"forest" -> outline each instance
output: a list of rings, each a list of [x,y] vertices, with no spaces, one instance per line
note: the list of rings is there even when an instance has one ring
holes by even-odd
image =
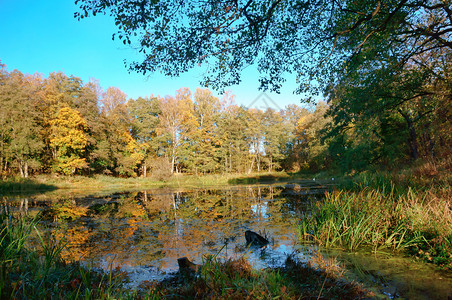
[[[268,171],[299,168],[307,162],[308,157],[301,157],[299,152],[304,142],[308,146],[307,135],[316,135],[324,123],[322,119],[315,121],[311,120],[313,116],[322,116],[327,108],[321,103],[314,113],[293,104],[282,111],[250,109],[234,104],[233,95],[227,92],[220,100],[207,89],[197,89],[194,93],[186,88],[181,88],[173,96],[130,99],[118,88],[110,87],[105,91],[94,81],[85,83],[79,78],[61,73],[52,73],[46,79],[41,75],[28,75],[16,70],[11,72],[2,67],[1,78],[1,139],[0,164],[3,175],[20,174],[23,178],[36,173],[80,174],[105,174],[117,176],[146,176],[156,172],[160,176],[170,176],[172,172],[193,174]]]
[[[392,108],[376,112],[375,108],[359,107],[359,102],[348,108],[343,107],[354,97],[367,97],[352,87],[335,89],[328,97],[328,103],[320,102],[308,109],[295,105],[290,105],[279,111],[270,108],[263,110],[241,106],[234,103],[234,96],[229,90],[219,99],[208,89],[198,88],[194,93],[187,88],[180,88],[173,96],[154,96],[129,99],[119,88],[109,87],[104,91],[97,81],[83,82],[80,78],[60,72],[51,73],[47,78],[40,74],[23,74],[17,70],[9,72],[3,64],[0,75],[0,169],[3,177],[18,175],[25,178],[32,174],[49,173],[70,175],[77,174],[85,175],[102,174],[124,177],[155,176],[159,179],[169,178],[173,173],[204,174],[246,173],[267,171],[310,172],[332,169],[343,172],[360,171],[370,167],[387,168],[395,164],[406,165],[418,159],[429,160],[448,157],[451,140],[451,106],[448,97],[442,96],[442,89],[436,94],[419,95]]]
[[[123,60],[129,70],[145,75],[157,72],[174,78],[193,69],[204,68],[203,78],[195,91],[182,87],[171,95],[130,98],[118,87],[103,88],[95,78],[88,81],[60,72],[27,74],[7,68],[7,61],[0,61],[0,193],[6,192],[0,208],[0,298],[169,299],[353,299],[388,298],[451,299],[452,241],[452,17],[451,0],[368,0],[364,1],[246,0],[165,1],[159,0],[75,0],[77,21],[103,14],[116,25],[112,39],[138,52],[134,60]],[[245,67],[256,67],[261,91],[279,92],[288,79],[296,79],[300,104],[277,109],[258,109],[236,104],[233,92],[227,89],[241,82]],[[277,249],[285,250],[283,264],[254,270],[247,255],[253,251],[259,261],[275,259]],[[257,232],[273,244],[266,248],[252,249],[243,243],[245,229]],[[135,271],[130,268],[133,256],[146,258],[134,264],[149,276],[131,291],[126,285]],[[187,277],[181,265],[177,268],[179,258],[192,259],[195,273]],[[158,282],[149,278],[154,271],[173,276]],[[365,265],[342,263],[362,255]],[[98,257],[101,269],[93,270],[90,259]],[[220,253],[241,254],[222,261]],[[287,251],[293,245],[307,252]]]

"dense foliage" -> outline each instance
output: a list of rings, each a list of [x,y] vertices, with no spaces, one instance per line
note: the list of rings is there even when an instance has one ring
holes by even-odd
[[[40,75],[27,75],[15,70],[9,73],[3,65],[0,75],[0,171],[5,176],[16,174],[26,177],[30,174],[53,173],[69,175],[78,174],[109,174],[119,176],[155,176],[159,179],[166,178],[175,172],[186,172],[195,174],[270,171],[285,169],[298,171],[308,157],[298,155],[300,145],[308,143],[303,134],[298,130],[306,130],[298,125],[299,120],[312,113],[293,104],[281,111],[252,109],[234,104],[233,95],[227,94],[220,100],[207,89],[197,89],[195,93],[186,88],[178,90],[174,96],[129,99],[119,88],[110,87],[104,92],[95,81],[86,83],[79,78],[61,73],[52,73],[46,78]],[[315,112],[316,117],[323,118],[324,105],[320,112]]]
[[[333,121],[328,124],[316,118],[306,118],[301,126],[308,124],[325,130],[329,157],[316,155],[321,148],[319,136],[312,140],[312,133],[319,131],[307,129],[301,134],[315,144],[309,154],[303,146],[298,155],[316,159],[309,164],[326,164],[328,159],[343,171],[364,169],[370,164],[390,166],[423,157],[433,159],[450,155],[452,119],[452,80],[451,76],[452,34],[452,13],[450,0],[396,0],[337,1],[235,0],[182,1],[76,0],[79,9],[74,15],[79,19],[98,14],[106,14],[114,18],[118,31],[112,35],[142,52],[142,61],[129,63],[131,69],[142,73],[158,71],[173,77],[199,65],[207,66],[203,84],[220,90],[232,84],[240,82],[241,71],[248,65],[257,65],[260,75],[261,88],[278,91],[290,73],[300,82],[296,93],[324,93],[329,103],[328,114]]]
[[[302,84],[300,92],[313,79],[317,80],[318,87],[323,88],[338,79],[337,74],[358,68],[375,66],[379,63],[385,65],[381,58],[387,59],[418,61],[417,66],[424,65],[418,57],[430,53],[450,52],[452,45],[450,38],[452,22],[452,14],[449,1],[433,0],[407,0],[391,1],[387,0],[345,1],[340,2],[327,0],[305,1],[271,0],[259,1],[253,0],[157,1],[105,0],[75,0],[79,8],[75,15],[79,20],[92,15],[105,14],[112,16],[118,29],[113,37],[133,46],[142,53],[142,61],[130,63],[130,68],[142,73],[160,71],[171,76],[176,76],[200,64],[208,65],[209,69],[203,83],[221,88],[240,82],[241,71],[246,65],[257,64],[262,76],[260,80],[263,87],[278,90],[283,82],[285,72],[293,72]]]
[[[353,96],[348,94],[340,99],[335,91],[330,104],[320,103],[311,111],[293,104],[280,111],[270,109],[262,110],[236,105],[232,94],[226,93],[220,100],[207,89],[197,89],[194,93],[183,87],[173,96],[130,99],[118,88],[110,87],[104,92],[96,81],[85,83],[79,78],[61,73],[51,73],[46,79],[41,75],[28,75],[16,70],[9,72],[3,65],[0,74],[0,173],[4,176],[19,174],[23,177],[38,173],[77,174],[103,174],[119,176],[154,176],[161,181],[175,173],[207,174],[243,173],[284,170],[288,171],[338,169],[344,171],[361,170],[372,165],[390,166],[394,162],[405,163],[418,158],[441,158],[449,155],[451,119],[450,101],[434,97],[422,97],[412,103],[405,103],[406,110],[400,107],[392,111],[380,110],[369,116],[364,111],[346,112],[342,104]],[[366,95],[357,91],[357,95]]]

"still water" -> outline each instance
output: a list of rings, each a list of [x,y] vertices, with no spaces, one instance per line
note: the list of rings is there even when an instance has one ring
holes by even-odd
[[[67,241],[67,249],[62,253],[65,260],[79,260],[91,266],[105,269],[116,268],[129,273],[132,288],[145,280],[161,279],[178,269],[177,258],[187,257],[195,263],[202,264],[204,257],[209,254],[216,255],[220,258],[234,258],[246,256],[256,268],[279,266],[283,264],[288,254],[296,253],[301,260],[309,260],[313,247],[298,244],[297,223],[302,212],[306,211],[307,200],[320,200],[327,187],[309,182],[300,182],[296,184],[237,186],[225,188],[195,189],[160,189],[116,193],[103,195],[95,194],[54,193],[25,197],[3,198],[3,208],[33,215],[42,210],[44,220],[41,225],[51,230],[55,237]],[[352,255],[344,253],[324,251],[325,255],[337,257],[347,269],[353,269],[357,280],[365,279],[367,285],[375,285],[375,291],[390,298],[429,299],[447,299],[452,283],[451,275],[440,273],[429,267],[400,258],[405,266],[404,272],[400,272],[400,261],[373,257],[369,255]],[[258,231],[272,242],[265,248],[247,248],[244,236],[246,230]],[[413,272],[417,272],[419,276],[412,276]]]

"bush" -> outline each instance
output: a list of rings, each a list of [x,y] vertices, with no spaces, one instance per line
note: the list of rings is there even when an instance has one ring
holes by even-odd
[[[165,181],[169,179],[172,175],[171,164],[165,158],[161,157],[155,159],[150,163],[151,175],[152,177],[160,181]]]

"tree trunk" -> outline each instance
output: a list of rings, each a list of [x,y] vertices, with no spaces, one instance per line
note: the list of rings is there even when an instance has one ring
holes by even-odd
[[[24,171],[24,167],[23,162],[19,160],[19,168],[22,179],[23,178],[25,177]]]
[[[435,159],[436,155],[435,150],[435,143],[434,138],[433,138],[431,133],[430,126],[429,126],[426,131],[426,135],[428,146],[430,158],[433,159],[431,160]]]
[[[248,173],[249,175],[252,171],[254,164],[254,156],[252,156],[251,164],[249,170],[248,169]]]
[[[418,153],[417,136],[413,121],[411,117],[411,113],[410,112],[406,113],[399,109],[398,111],[404,118],[407,123],[407,125],[409,133],[409,139],[408,143],[410,147],[411,156],[413,160],[417,160],[418,158]]]
[[[172,156],[171,167],[171,173],[174,174],[175,159],[174,153]]]

